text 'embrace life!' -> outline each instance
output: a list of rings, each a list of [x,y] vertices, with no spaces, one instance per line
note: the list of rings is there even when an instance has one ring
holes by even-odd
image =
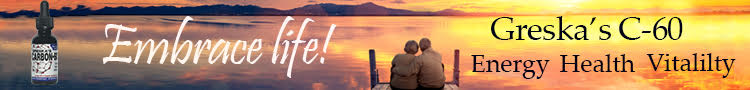
[[[248,46],[248,41],[242,40],[236,40],[236,41],[220,39],[216,41],[209,39],[193,41],[194,40],[180,40],[181,35],[185,26],[190,21],[194,19],[187,15],[183,20],[172,44],[166,39],[162,39],[157,42],[153,39],[149,39],[145,41],[138,40],[133,43],[129,40],[120,40],[120,35],[122,31],[132,32],[136,32],[138,28],[114,24],[107,24],[104,30],[105,37],[110,38],[106,31],[113,30],[118,31],[112,44],[112,49],[110,54],[102,59],[104,65],[110,62],[118,62],[138,64],[140,58],[144,51],[148,47],[148,55],[146,63],[151,64],[153,57],[157,55],[157,51],[162,50],[160,57],[159,64],[164,64],[165,61],[169,61],[172,64],[185,64],[192,59],[192,64],[197,64],[200,62],[205,62],[213,64],[220,60],[221,64],[227,64],[228,61],[231,64],[240,64],[244,63],[255,64],[265,54],[261,52],[263,39],[254,39]],[[326,58],[322,54],[327,53],[327,49],[333,33],[336,27],[336,24],[331,24],[326,37],[324,40],[314,38],[307,40],[301,40],[307,24],[315,21],[309,18],[305,18],[301,26],[298,31],[289,30],[288,32],[284,32],[288,22],[296,20],[290,16],[287,16],[277,34],[274,44],[271,58],[272,64],[288,64],[286,76],[291,79],[291,73],[294,62],[297,56],[298,48],[302,48],[302,56],[300,57],[305,64],[310,64],[316,60],[320,61],[320,64],[324,64]],[[133,46],[137,49],[134,56],[115,56],[118,46]],[[208,51],[208,60],[204,61],[199,61],[204,50]],[[282,39],[282,37],[296,37],[296,39],[288,40]],[[300,47],[301,44],[305,45],[304,48]],[[245,56],[239,56],[244,52]],[[238,51],[240,55],[235,55]],[[318,45],[322,43],[322,47]],[[117,52],[120,53],[127,53],[125,52]],[[182,42],[181,45],[177,43]]]

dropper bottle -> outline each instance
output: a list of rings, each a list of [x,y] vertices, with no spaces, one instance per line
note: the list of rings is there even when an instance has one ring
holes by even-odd
[[[55,85],[58,81],[58,52],[57,41],[56,37],[51,34],[51,31],[54,26],[53,19],[50,15],[49,8],[49,4],[46,0],[41,2],[40,7],[40,15],[36,19],[36,23],[37,35],[34,36],[31,43],[31,80],[32,84],[41,85]]]

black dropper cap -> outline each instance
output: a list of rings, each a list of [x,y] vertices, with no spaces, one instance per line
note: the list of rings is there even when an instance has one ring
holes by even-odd
[[[53,22],[53,18],[50,16],[49,9],[49,5],[47,1],[45,0],[46,1],[42,1],[40,5],[40,14],[36,19],[36,28],[39,30],[51,30],[54,26]]]

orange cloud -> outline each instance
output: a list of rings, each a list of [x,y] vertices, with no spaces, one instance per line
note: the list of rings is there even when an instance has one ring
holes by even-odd
[[[94,9],[99,9],[105,7],[114,7],[123,6],[127,7],[138,6],[161,6],[165,5],[174,6],[191,6],[221,4],[234,5],[256,5],[262,7],[286,10],[304,6],[304,5],[324,3],[345,4],[352,5],[370,2],[391,8],[412,10],[417,11],[438,11],[446,9],[451,9],[469,12],[494,13],[529,14],[561,14],[573,12],[593,12],[602,13],[633,12],[644,10],[659,10],[670,11],[680,13],[690,13],[696,11],[727,10],[727,6],[732,11],[746,11],[750,9],[741,7],[746,7],[750,6],[750,1],[742,0],[711,1],[695,0],[361,0],[266,0],[251,0],[247,1],[223,0],[129,0],[55,0],[50,2],[53,8],[72,7],[79,5],[85,5]],[[0,0],[0,2],[13,2],[11,3],[0,3],[0,11],[13,12],[20,10],[38,10],[39,0]],[[646,12],[649,13],[665,13],[663,12]]]

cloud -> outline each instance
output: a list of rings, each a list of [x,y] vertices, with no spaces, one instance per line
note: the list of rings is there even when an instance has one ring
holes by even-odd
[[[393,0],[395,1],[391,1],[391,3],[395,3],[402,4],[407,3],[402,0]]]

